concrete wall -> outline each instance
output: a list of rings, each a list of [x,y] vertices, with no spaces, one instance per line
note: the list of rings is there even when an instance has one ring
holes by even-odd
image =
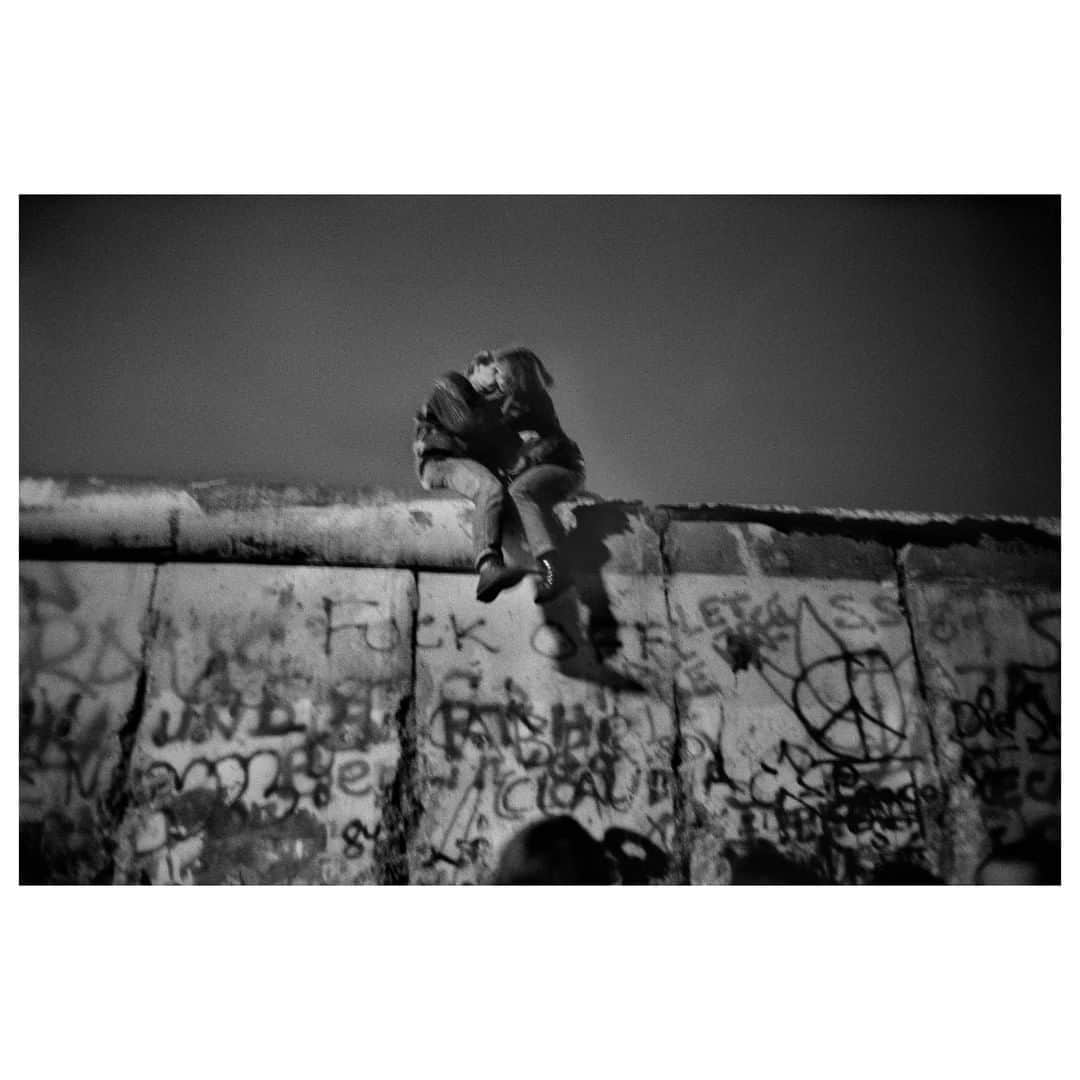
[[[27,479],[21,483],[20,826],[23,881],[197,883],[482,883],[504,839],[543,814],[571,813],[596,836],[617,825],[668,853],[667,881],[728,882],[741,854],[762,843],[831,882],[860,883],[897,859],[957,883],[970,882],[983,858],[1060,811],[1060,551],[1056,522],[730,507],[659,507],[580,501],[561,508],[578,587],[542,610],[528,579],[489,606],[474,601],[467,504],[449,500],[209,484],[180,487]]]

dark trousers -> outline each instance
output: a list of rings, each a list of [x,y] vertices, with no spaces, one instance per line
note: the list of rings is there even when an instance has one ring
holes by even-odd
[[[534,556],[547,555],[557,547],[556,537],[562,532],[554,521],[553,506],[581,488],[584,482],[584,472],[546,464],[531,467],[514,479],[507,489],[518,512],[529,548]]]
[[[492,554],[501,556],[501,519],[506,489],[492,472],[475,460],[466,458],[433,459],[424,465],[421,475],[421,484],[428,490],[444,489],[453,491],[474,503],[473,528],[474,566],[478,568],[484,558]]]
[[[559,530],[552,512],[553,505],[579,490],[584,482],[584,472],[553,465],[540,465],[529,468],[505,487],[491,471],[477,461],[466,458],[431,459],[423,468],[421,481],[426,490],[447,489],[467,498],[474,503],[473,527],[474,564],[477,568],[488,554],[501,555],[501,519],[505,499],[508,494],[519,515],[527,543],[534,556],[547,555],[556,548]]]

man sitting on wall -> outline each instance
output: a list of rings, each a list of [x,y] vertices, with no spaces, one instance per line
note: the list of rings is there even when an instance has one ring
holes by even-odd
[[[506,490],[500,477],[518,459],[522,439],[503,422],[493,354],[485,352],[473,358],[465,374],[450,372],[437,379],[431,393],[416,416],[416,431],[413,446],[417,475],[424,490],[451,490],[474,503],[473,524],[474,565],[479,574],[476,596],[482,603],[491,603],[501,591],[520,580],[525,571],[506,568],[502,552],[502,517]]]

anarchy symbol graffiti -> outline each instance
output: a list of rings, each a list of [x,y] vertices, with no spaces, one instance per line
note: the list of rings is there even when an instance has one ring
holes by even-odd
[[[772,658],[764,658],[760,675],[791,708],[813,743],[840,760],[867,762],[891,758],[903,750],[907,736],[908,716],[900,669],[910,661],[910,652],[896,661],[880,646],[857,641],[846,641],[821,618],[808,599],[802,597],[795,620],[794,667],[786,671]]]
[[[796,679],[793,689],[793,708],[807,732],[818,745],[839,757],[863,761],[891,757],[900,750],[905,738],[906,719],[901,686],[889,658],[881,649],[846,652],[820,659],[806,667]]]

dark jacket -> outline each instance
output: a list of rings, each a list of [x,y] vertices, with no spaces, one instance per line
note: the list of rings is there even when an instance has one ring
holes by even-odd
[[[502,475],[516,459],[521,443],[520,438],[502,418],[499,401],[486,398],[477,391],[465,376],[457,372],[450,372],[437,379],[432,392],[417,414],[413,449],[417,475],[421,475],[424,465],[430,460],[452,457],[472,458],[484,465],[497,475]]]
[[[524,382],[509,393],[503,402],[502,411],[505,422],[516,433],[529,431],[536,432],[539,438],[523,445],[517,466],[512,470],[516,473],[522,471],[524,467],[546,464],[556,465],[579,472],[584,470],[584,459],[579,445],[569,438],[561,426],[552,400],[545,386],[535,377],[527,377]]]

